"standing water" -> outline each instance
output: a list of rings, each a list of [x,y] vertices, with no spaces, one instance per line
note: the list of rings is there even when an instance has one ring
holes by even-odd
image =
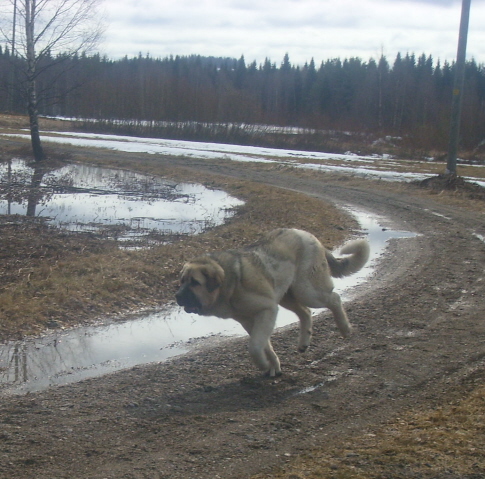
[[[53,333],[41,338],[17,342],[10,342],[0,347],[0,394],[17,394],[41,390],[53,386],[72,383],[86,378],[98,376],[137,365],[163,361],[169,358],[189,351],[194,342],[218,336],[239,336],[245,334],[241,326],[235,321],[187,314],[180,308],[174,307],[121,323],[112,323],[100,326],[85,327]],[[378,258],[384,253],[388,239],[414,237],[414,233],[382,228],[383,219],[371,214],[353,210],[371,246],[371,259],[363,270],[353,276],[335,280],[336,290],[345,298],[351,288],[364,281],[374,271]],[[277,321],[278,328],[298,320],[293,313],[280,309]]]
[[[104,168],[81,164],[71,164],[47,171],[31,167],[21,160],[14,160],[0,164],[0,214],[16,214],[46,218],[49,224],[72,231],[90,231],[123,241],[139,242],[147,237],[164,239],[169,234],[198,234],[208,227],[223,223],[242,202],[221,190],[209,189],[200,184],[182,183],[123,170]]]

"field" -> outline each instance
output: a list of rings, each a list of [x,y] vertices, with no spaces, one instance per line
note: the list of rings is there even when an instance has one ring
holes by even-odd
[[[3,397],[0,403],[0,474],[10,478],[211,478],[272,477],[283,478],[485,478],[483,447],[485,441],[484,332],[484,205],[481,190],[459,182],[450,186],[433,179],[423,188],[413,184],[392,183],[336,173],[308,171],[276,163],[250,165],[222,159],[177,158],[66,145],[51,146],[56,161],[78,161],[130,169],[177,180],[197,181],[226,190],[247,202],[228,224],[172,245],[138,252],[120,250],[117,245],[98,237],[73,237],[26,219],[2,220],[2,338],[41,333],[51,320],[64,327],[95,321],[106,314],[119,319],[125,313],[171,301],[181,263],[198,252],[239,246],[253,242],[262,232],[275,226],[297,226],[314,232],[330,248],[356,233],[359,226],[338,207],[343,204],[356,205],[387,217],[393,226],[420,234],[415,239],[391,243],[375,274],[346,306],[356,332],[345,342],[337,334],[326,312],[318,317],[312,348],[303,355],[296,352],[296,331],[292,327],[274,333],[274,347],[282,360],[284,375],[276,380],[261,379],[248,360],[245,339],[227,340],[166,363],[134,368],[104,377],[20,397]],[[26,154],[29,145],[22,139],[2,140],[2,159]],[[414,168],[408,162],[400,168]]]

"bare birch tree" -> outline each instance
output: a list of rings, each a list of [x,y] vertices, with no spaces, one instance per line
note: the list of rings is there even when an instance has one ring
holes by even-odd
[[[58,57],[60,61],[92,50],[98,43],[103,30],[102,22],[99,10],[100,0],[9,0],[7,8],[2,7],[0,33],[11,47],[11,56],[16,73],[14,87],[19,90],[25,100],[29,117],[32,148],[35,160],[40,161],[44,160],[45,156],[40,137],[37,104],[37,81],[45,70],[57,64],[55,60],[47,62],[43,60]]]

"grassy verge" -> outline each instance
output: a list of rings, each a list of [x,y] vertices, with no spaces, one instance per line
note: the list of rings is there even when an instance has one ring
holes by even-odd
[[[298,227],[314,232],[329,248],[339,244],[356,224],[333,206],[323,205],[321,201],[295,193],[248,182],[215,177],[186,178],[188,173],[174,169],[169,177],[184,177],[184,181],[199,181],[210,187],[223,189],[245,201],[234,217],[225,224],[199,235],[176,242],[147,249],[128,251],[120,248],[115,241],[102,239],[89,234],[76,234],[60,231],[37,220],[30,220],[24,217],[3,217],[0,232],[0,324],[0,341],[37,333],[50,326],[58,327],[75,325],[100,318],[158,306],[171,301],[178,282],[178,275],[182,264],[191,257],[209,251],[239,247],[256,241],[264,232],[277,227]],[[126,157],[122,166],[164,176],[168,173],[153,164],[132,163]]]
[[[463,398],[437,408],[406,413],[379,429],[324,448],[317,449],[295,459],[280,469],[267,474],[255,475],[253,479],[271,478],[276,479],[315,479],[319,478],[338,479],[406,479],[410,478],[423,479],[480,479],[485,477],[485,456],[482,451],[485,440],[485,388],[483,384],[483,371],[469,378],[474,384],[463,385],[464,390],[472,389],[471,393],[463,394]]]

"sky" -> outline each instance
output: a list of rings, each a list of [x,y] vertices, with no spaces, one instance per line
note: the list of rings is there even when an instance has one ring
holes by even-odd
[[[461,10],[461,0],[176,0],[106,0],[101,4],[106,16],[106,33],[98,51],[113,59],[141,54],[156,57],[195,55],[240,58],[243,54],[247,65],[255,60],[259,66],[267,58],[279,65],[287,52],[292,65],[303,65],[313,58],[317,65],[328,59],[359,57],[365,61],[371,58],[377,59],[383,54],[391,63],[399,52],[431,55],[437,61],[454,61],[456,57]],[[485,63],[485,0],[472,0],[471,5],[467,52],[467,59],[473,58],[479,63]]]

